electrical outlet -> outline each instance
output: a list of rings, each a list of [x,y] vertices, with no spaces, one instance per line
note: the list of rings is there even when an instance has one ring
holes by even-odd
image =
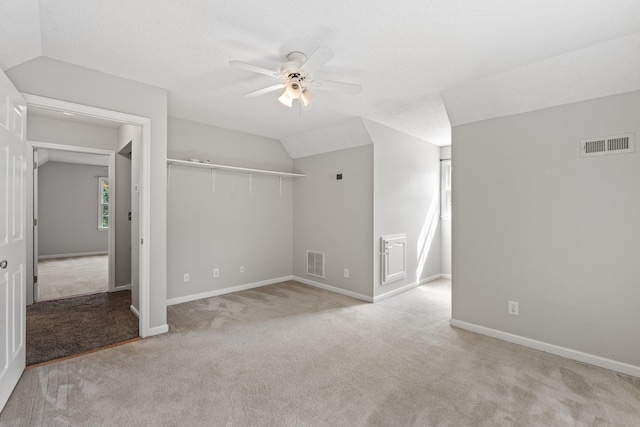
[[[189,273],[184,273],[184,278],[183,276],[184,283],[186,283],[190,282],[190,277]]]
[[[240,273],[244,273],[245,272],[245,268],[244,266],[240,266]]]
[[[519,314],[519,309],[518,302],[510,301],[508,303],[508,314],[516,316],[520,315]]]
[[[349,278],[349,269],[345,268],[344,271],[344,276],[345,278]]]
[[[213,276],[214,278],[218,278],[220,274],[219,268],[215,268],[213,271]]]

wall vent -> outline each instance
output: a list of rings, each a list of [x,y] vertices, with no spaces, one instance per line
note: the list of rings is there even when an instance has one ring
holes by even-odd
[[[581,140],[581,157],[588,157],[600,155],[615,154],[627,153],[634,152],[635,148],[635,134],[632,133],[626,134],[585,139]]]
[[[321,252],[309,251],[308,249],[307,254],[307,275],[323,278],[325,278],[325,254]]]

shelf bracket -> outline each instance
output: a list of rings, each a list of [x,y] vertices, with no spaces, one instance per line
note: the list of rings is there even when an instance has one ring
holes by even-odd
[[[252,192],[252,178],[253,174],[250,173],[249,176],[249,193],[251,196]]]
[[[212,194],[215,194],[216,186],[216,173],[215,169],[211,169],[211,173],[212,189]]]
[[[279,178],[279,182],[280,196],[282,196],[282,188],[283,178],[281,175]]]
[[[173,165],[169,164],[167,170],[167,191],[168,191],[170,186],[171,168],[171,166]]]

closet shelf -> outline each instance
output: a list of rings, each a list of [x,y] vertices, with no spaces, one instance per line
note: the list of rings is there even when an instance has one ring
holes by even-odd
[[[232,166],[207,163],[203,163],[183,160],[173,159],[167,158],[167,165],[176,165],[190,167],[202,168],[216,170],[221,170],[239,172],[251,174],[256,174],[269,175],[283,177],[302,177],[306,176],[303,174],[257,169]]]

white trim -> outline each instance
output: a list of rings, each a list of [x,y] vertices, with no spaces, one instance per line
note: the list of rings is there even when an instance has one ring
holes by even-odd
[[[166,333],[170,330],[168,324],[164,324],[164,325],[153,327],[148,329],[147,331],[147,335],[143,337],[143,338]]]
[[[109,156],[112,154],[116,155],[114,150],[99,149],[80,146],[75,146],[52,143],[37,141],[29,140],[28,143],[34,148],[39,148],[58,151],[74,152],[78,152],[88,154],[104,155]]]
[[[452,279],[452,275],[450,274],[443,274],[445,273],[441,274],[441,278],[447,279],[451,280]]]
[[[419,282],[415,282],[408,284],[394,290],[389,291],[377,296],[373,297],[373,302],[379,302],[381,301],[405,292],[419,286]]]
[[[126,284],[124,285],[116,286],[115,289],[115,291],[130,290],[131,290],[131,284]]]
[[[419,281],[419,285],[422,285],[438,279],[442,278],[443,274],[439,273],[432,276],[426,278]]]
[[[202,299],[236,292],[255,288],[274,284],[292,280],[293,276],[285,276],[282,277],[255,282],[221,289],[209,291],[207,292],[169,299],[166,302],[167,306],[198,300]]]
[[[109,255],[108,251],[98,251],[94,252],[73,253],[63,254],[43,255],[39,255],[38,258],[39,260],[46,259],[64,258],[77,257],[89,256],[104,255]]]
[[[326,290],[354,298],[360,300],[367,302],[373,302],[373,298],[369,296],[346,290],[340,288],[325,284],[314,281],[304,278],[297,276],[293,276],[293,280],[295,280],[305,284]]]
[[[140,318],[140,314],[137,308],[132,305],[130,305],[130,309],[136,317]]]
[[[431,276],[421,280],[418,282],[414,282],[403,286],[394,290],[389,291],[385,293],[374,297],[372,302],[379,302],[394,296],[412,289],[416,287],[440,278],[443,276],[440,274],[435,275]]]
[[[29,94],[22,94],[28,105],[49,109],[66,111],[91,117],[104,119],[141,126],[140,197],[140,236],[139,288],[140,336],[144,337],[158,334],[161,330],[168,331],[167,324],[150,329],[150,271],[151,229],[150,225],[151,207],[150,200],[151,178],[151,119],[126,113],[115,111]]]
[[[141,313],[140,320],[140,337],[145,337],[158,334],[151,330],[150,323],[151,312],[150,305],[150,267],[151,233],[150,219],[151,213],[151,203],[150,199],[151,189],[151,120],[147,118],[142,119],[145,123],[141,125],[140,174],[140,201],[139,236],[141,240],[139,256],[139,312]],[[168,332],[168,325],[163,325],[167,327],[165,332]],[[166,288],[161,291],[166,293]]]
[[[605,358],[576,350],[520,336],[455,319],[450,319],[450,325],[452,326],[487,336],[527,347],[563,357],[628,375],[640,378],[640,366],[637,366],[614,360]]]

